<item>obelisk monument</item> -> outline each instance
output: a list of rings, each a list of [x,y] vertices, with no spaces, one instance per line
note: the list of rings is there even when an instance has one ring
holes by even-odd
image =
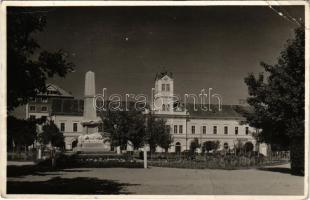
[[[103,133],[99,133],[98,128],[103,123],[101,118],[97,117],[96,107],[95,102],[96,101],[95,96],[95,75],[93,71],[88,71],[85,76],[85,83],[84,100],[84,104],[83,119],[81,123],[83,127],[83,133],[78,139],[78,151],[110,151],[110,144],[108,138],[105,137]]]

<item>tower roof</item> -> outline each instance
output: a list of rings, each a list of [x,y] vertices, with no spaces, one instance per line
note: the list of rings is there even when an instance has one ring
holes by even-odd
[[[160,79],[167,75],[168,76],[171,78],[173,78],[173,76],[172,72],[164,71],[161,72],[156,74],[155,81]]]

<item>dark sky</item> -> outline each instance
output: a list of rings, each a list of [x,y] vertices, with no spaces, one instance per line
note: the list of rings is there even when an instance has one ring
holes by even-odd
[[[104,87],[108,89],[108,95],[115,93],[143,93],[149,95],[154,83],[155,74],[164,68],[174,74],[175,86],[175,93],[182,95],[186,93],[199,93],[202,88],[213,88],[214,92],[221,94],[225,104],[237,104],[239,99],[244,99],[247,95],[247,88],[243,80],[249,72],[257,73],[263,70],[259,65],[260,61],[274,64],[287,39],[294,37],[293,30],[297,25],[280,16],[268,7],[250,6],[212,6],[208,7],[92,7],[52,8],[47,14],[47,25],[44,31],[36,36],[43,49],[53,50],[61,48],[68,52],[71,60],[76,64],[76,71],[70,74],[64,79],[56,78],[50,81],[71,92],[79,99],[83,96],[85,71],[92,70],[96,75],[96,88],[99,93]],[[303,7],[294,7],[280,7],[296,19],[304,16]]]

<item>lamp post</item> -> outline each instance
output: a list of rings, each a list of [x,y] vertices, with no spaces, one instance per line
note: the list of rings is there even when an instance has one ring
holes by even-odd
[[[188,143],[187,145],[188,141],[188,129],[187,124],[189,120],[189,116],[188,118],[189,113],[186,109],[186,149],[185,149],[187,153],[188,147],[187,149]]]
[[[121,152],[121,140],[119,135],[118,134],[118,130],[117,130],[118,128],[117,124],[113,124],[115,125],[113,126],[115,131],[115,134],[118,138],[118,146],[116,147],[117,153],[118,154],[122,153]]]
[[[143,147],[144,153],[144,157],[143,155],[144,163],[144,168],[147,169],[147,151],[146,147],[148,134],[148,119],[149,109],[146,108],[144,112],[145,116],[146,116],[145,119],[145,131],[146,135],[144,139],[144,149]]]

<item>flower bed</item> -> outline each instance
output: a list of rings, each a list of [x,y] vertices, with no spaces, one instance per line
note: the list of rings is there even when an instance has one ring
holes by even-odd
[[[289,161],[285,160],[267,160],[266,158],[262,157],[256,157],[236,156],[232,155],[220,156],[214,155],[216,156],[208,156],[204,159],[196,159],[192,160],[188,159],[170,160],[153,160],[148,162],[150,166],[165,167],[178,168],[201,169],[209,168],[210,169],[234,169],[247,168],[262,167],[260,166],[279,164],[286,163]]]
[[[129,158],[125,155],[110,156],[102,155],[75,155],[69,156],[61,155],[61,156],[57,158],[56,164],[58,168],[81,168],[79,167],[88,168],[115,168],[113,167],[122,168],[143,168],[143,164],[142,162],[138,162],[132,159],[127,159]]]

